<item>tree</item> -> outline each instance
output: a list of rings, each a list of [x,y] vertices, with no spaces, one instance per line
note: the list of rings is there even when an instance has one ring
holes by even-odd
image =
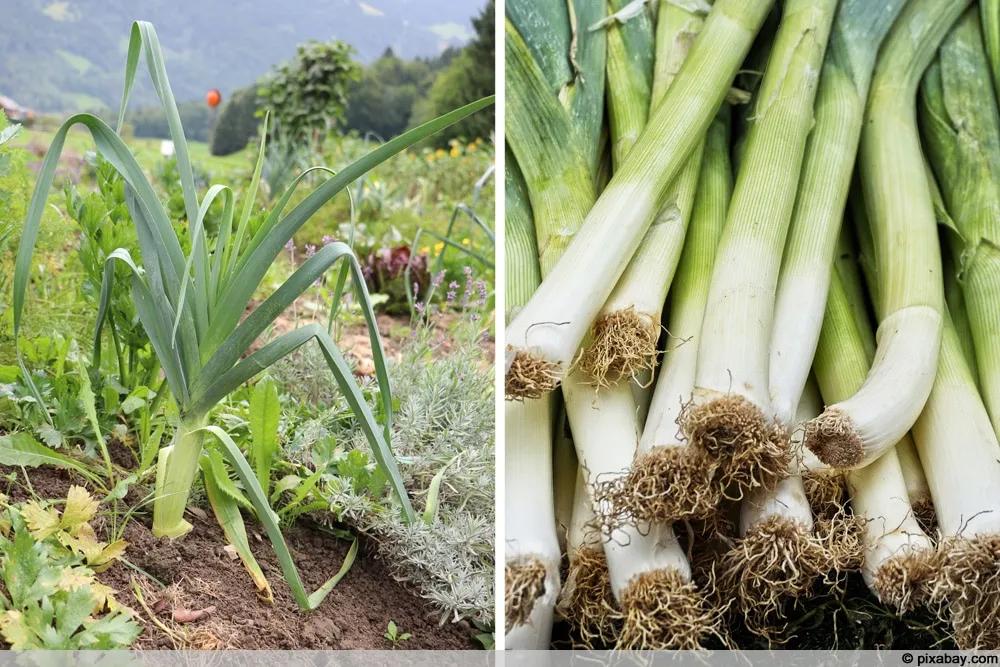
[[[242,150],[252,138],[256,137],[260,120],[257,115],[258,103],[256,85],[247,88],[236,90],[224,104],[212,132],[210,150],[212,154],[217,156],[226,155]]]
[[[416,104],[411,125],[416,125],[458,107],[494,93],[495,89],[494,72],[495,49],[494,28],[494,16],[495,0],[490,0],[477,18],[472,21],[477,35],[450,63],[437,77],[427,97]],[[475,138],[488,136],[494,128],[494,110],[490,107],[471,116],[435,136],[436,143],[443,145],[453,138],[461,137],[467,140]]]
[[[372,132],[386,139],[403,132],[409,125],[414,104],[417,99],[426,95],[435,77],[430,63],[421,60],[407,61],[399,58],[388,48],[380,58],[364,69],[360,79],[351,86],[346,118],[346,128],[363,134]]]
[[[298,47],[297,54],[292,60],[282,64],[263,82],[258,91],[263,106],[272,109],[276,132],[289,141],[310,143],[317,152],[324,139],[344,121],[349,87],[360,76],[360,68],[352,57],[354,52],[352,47],[340,41],[321,42],[311,41]]]

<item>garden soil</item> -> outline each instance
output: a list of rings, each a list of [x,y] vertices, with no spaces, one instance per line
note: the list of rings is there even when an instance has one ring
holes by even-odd
[[[248,524],[252,548],[274,591],[273,604],[260,599],[241,562],[225,548],[225,539],[212,514],[196,507],[186,516],[195,528],[183,539],[172,541],[153,537],[148,526],[149,516],[135,517],[123,533],[128,545],[124,558],[132,567],[120,561],[97,577],[116,590],[118,600],[132,609],[144,629],[134,649],[385,649],[393,647],[383,635],[390,620],[413,637],[397,646],[406,649],[474,649],[473,629],[465,623],[439,623],[440,613],[393,579],[386,564],[376,559],[374,546],[362,541],[355,564],[316,611],[299,612],[265,536]],[[311,527],[297,526],[284,534],[308,591],[314,590],[339,570],[351,543]],[[0,467],[1,491],[15,501],[31,498],[64,499],[70,485],[82,483],[72,473],[54,468],[38,468],[29,470],[30,488],[20,468]],[[107,529],[109,518],[94,520],[99,533]],[[199,617],[194,622],[178,623],[185,617]]]

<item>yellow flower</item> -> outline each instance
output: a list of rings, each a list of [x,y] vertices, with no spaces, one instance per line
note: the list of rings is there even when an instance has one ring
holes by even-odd
[[[461,155],[461,151],[458,146],[453,146],[450,152],[451,157],[456,158],[460,156]]]
[[[467,146],[467,150],[470,152],[474,152],[477,148],[477,144],[475,143],[471,143]]]
[[[424,246],[419,249],[419,253],[425,255],[429,252],[429,248],[428,246]]]
[[[463,238],[461,242],[462,245],[464,246],[468,246],[471,244],[470,239],[466,238]]]
[[[443,158],[447,156],[447,152],[442,148],[438,148],[440,149],[437,149],[434,155],[439,158]]]
[[[436,254],[441,252],[444,248],[445,243],[441,242],[439,242],[434,245],[434,251]]]

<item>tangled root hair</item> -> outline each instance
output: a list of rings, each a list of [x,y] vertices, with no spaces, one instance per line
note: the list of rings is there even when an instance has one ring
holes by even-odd
[[[557,607],[558,612],[570,623],[580,644],[584,647],[590,649],[612,646],[616,641],[622,627],[622,616],[612,592],[604,551],[601,547],[583,546],[570,555],[570,565]]]
[[[543,563],[536,558],[527,557],[507,564],[505,568],[505,607],[507,627],[511,628],[517,626],[526,624],[534,607],[536,600],[544,594],[545,590],[546,569]]]
[[[706,518],[715,513],[721,497],[721,489],[713,482],[719,463],[701,450],[686,446],[657,447],[638,457],[627,474],[606,482],[598,482],[594,490],[599,507],[606,508],[605,527],[612,529],[628,522],[670,522],[694,518]]]
[[[738,610],[744,614],[746,626],[751,632],[770,639],[783,630],[784,608],[787,603],[810,593],[818,577],[825,574],[829,568],[830,559],[821,542],[805,526],[783,517],[771,516],[753,528],[741,539],[735,541],[721,559],[720,587],[725,594],[732,595]]]
[[[864,560],[865,546],[863,536],[866,522],[863,518],[853,515],[842,507],[834,515],[818,519],[815,523],[813,533],[815,541],[821,546],[828,560],[822,567],[821,574],[838,573],[861,568]]]
[[[631,580],[622,595],[623,624],[616,648],[627,650],[693,650],[701,647],[704,640],[709,637],[722,638],[722,623],[723,615],[699,589],[697,585],[672,568],[640,573]]]
[[[646,371],[651,371],[655,368],[657,357],[657,342],[659,335],[659,324],[648,315],[637,311],[631,306],[625,309],[613,312],[600,318],[592,327],[592,341],[585,350],[580,360],[580,368],[589,375],[593,384],[598,387],[607,387],[623,379],[639,378]]]
[[[806,472],[801,475],[807,499],[816,519],[832,518],[845,511],[846,491],[844,475],[834,472]]]
[[[537,399],[556,388],[560,380],[559,365],[533,356],[524,350],[517,352],[505,376],[505,396],[509,400]]]
[[[786,430],[765,417],[764,413],[750,401],[739,395],[726,395],[698,405],[689,405],[681,412],[680,427],[694,447],[700,449],[720,462],[715,481],[729,499],[740,500],[748,490],[760,488],[771,489],[786,475],[790,461],[790,438]]]
[[[917,550],[898,554],[885,561],[875,574],[873,586],[880,601],[900,616],[917,608],[930,600],[939,564],[936,552],[931,550]]]
[[[834,408],[827,410],[817,418],[810,420],[805,424],[804,445],[815,454],[822,462],[835,468],[849,468],[858,464],[864,458],[864,447],[851,418],[840,410]]]
[[[1000,650],[1000,535],[993,534],[967,538],[957,537],[944,541],[941,546],[941,563],[932,596],[937,604],[939,615],[951,622],[957,645],[964,650]]]

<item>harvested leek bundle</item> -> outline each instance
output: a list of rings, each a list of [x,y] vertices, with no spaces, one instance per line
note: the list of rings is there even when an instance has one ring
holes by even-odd
[[[505,391],[510,399],[534,398],[552,390],[565,375],[592,322],[610,294],[661,205],[669,187],[699,142],[723,100],[734,76],[773,0],[719,0],[713,7],[687,61],[620,169],[615,173],[556,267],[546,275],[540,288],[507,328]],[[716,45],[725,43],[727,48],[720,51]],[[514,114],[509,107],[508,119]]]
[[[772,315],[782,251],[792,213],[808,134],[812,124],[812,108],[819,78],[819,73],[837,3],[790,0],[784,4],[781,22],[755,104],[753,120],[715,260],[699,344],[693,403],[681,417],[681,426],[693,445],[728,463],[724,478],[735,486],[737,491],[773,486],[784,475],[788,461],[788,425],[773,420],[767,386]]]
[[[969,3],[965,1],[914,0],[909,2],[892,28],[881,51],[873,79],[860,148],[860,172],[874,252],[877,304],[880,319],[875,360],[864,385],[853,395],[828,407],[821,416],[807,423],[805,444],[825,463],[844,469],[865,466],[898,442],[916,421],[933,383],[942,330],[943,290],[941,276],[941,257],[932,202],[924,169],[916,123],[915,98],[920,78],[948,30]]]

